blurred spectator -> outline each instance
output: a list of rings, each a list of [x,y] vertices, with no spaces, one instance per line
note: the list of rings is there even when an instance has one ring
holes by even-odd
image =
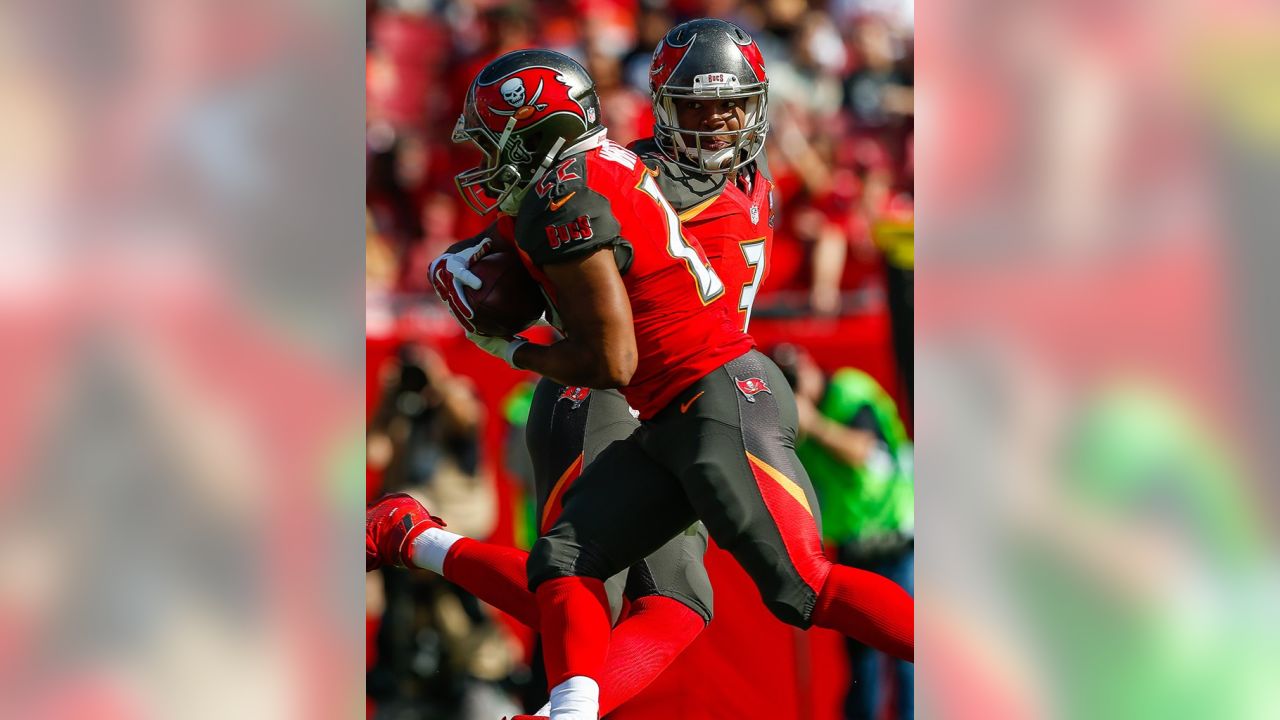
[[[387,292],[393,290],[398,264],[395,250],[385,237],[378,232],[371,213],[366,212],[366,248],[365,265],[366,291]]]
[[[653,118],[649,97],[624,82],[621,60],[615,55],[601,51],[599,42],[592,42],[589,48],[586,59],[586,68],[595,82],[600,99],[602,120],[608,128],[608,136],[618,144],[627,145],[635,140],[652,134]]]
[[[381,600],[373,609],[383,611],[375,633],[375,659],[367,678],[367,695],[376,707],[370,718],[447,717],[462,720],[488,720],[520,712],[509,694],[528,674],[519,666],[520,650],[493,620],[491,612],[472,596],[432,573],[415,573],[399,568],[387,568],[370,574],[369,583],[376,588],[373,595]]]
[[[855,68],[845,79],[845,102],[859,128],[871,129],[888,127],[913,113],[913,97],[909,79],[900,65],[894,39],[885,20],[877,16],[864,16],[854,26],[851,41]]]
[[[892,199],[887,210],[874,221],[871,231],[875,244],[884,255],[886,286],[894,355],[899,377],[902,381],[906,400],[910,404],[914,399],[914,207],[910,196],[903,192]]]
[[[833,0],[830,9],[833,17],[839,26],[844,27],[867,15],[876,15],[884,19],[896,35],[908,37],[914,33],[914,0]]]
[[[772,132],[768,158],[778,186],[782,221],[775,246],[774,279],[762,292],[761,312],[770,314],[785,306],[827,316],[868,311],[884,288],[886,277],[870,230],[896,193],[910,187],[907,146],[912,100],[908,67],[910,38],[876,15],[859,15],[842,36],[828,12],[790,0],[766,0],[758,9],[763,28],[759,36],[769,66]],[[805,286],[802,302],[784,299],[783,293],[797,294]],[[797,266],[797,250],[804,258]],[[896,292],[904,283],[894,282]]]
[[[491,612],[473,597],[435,575],[389,568],[369,576],[367,612],[378,621],[372,626],[374,661],[368,673],[369,699],[376,704],[373,717],[398,717],[401,713],[485,720],[519,711],[508,697],[519,682],[527,682],[519,645],[495,623]],[[435,351],[408,344],[383,368],[383,394],[368,428],[367,455],[371,473],[381,474],[380,481],[370,481],[369,495],[407,489],[450,520],[450,527],[472,537],[486,537],[493,526],[497,506],[489,478],[481,470],[480,430],[485,411],[468,379],[453,374]]]
[[[581,2],[552,6],[519,1],[487,3],[436,0],[370,4],[369,47],[369,199],[380,262],[393,253],[397,292],[419,296],[427,291],[421,274],[425,261],[453,242],[481,230],[488,222],[462,209],[452,185],[452,176],[476,162],[474,150],[449,143],[449,135],[469,82],[479,68],[500,53],[524,47],[550,47],[582,59],[597,81],[611,138],[624,143],[651,133],[647,72],[653,48],[675,21],[704,14],[737,20],[759,40],[769,69],[773,133],[767,148],[779,215],[772,266],[757,299],[758,316],[814,313],[824,317],[882,311],[886,284],[901,298],[902,277],[889,284],[871,229],[895,198],[910,191],[911,68],[911,7],[896,0],[835,0],[827,4],[800,0]]]
[[[427,486],[446,467],[472,476],[478,472],[479,446],[479,428],[484,411],[467,380],[451,373],[439,355],[429,349],[406,344],[401,350],[398,357],[383,370],[383,394],[376,413],[369,423],[367,453],[370,466],[382,471],[382,492],[390,492]]]
[[[913,593],[914,539],[914,491],[912,473],[912,447],[891,397],[867,373],[844,367],[827,377],[802,347],[783,343],[770,353],[795,390],[800,438],[796,451],[811,478],[821,506],[824,536],[829,546],[836,546],[840,562],[884,575]],[[891,659],[849,639],[852,680],[845,707],[848,720],[874,720],[891,691],[896,718],[913,718],[913,665]],[[883,683],[882,665],[892,663],[893,685]]]
[[[643,0],[637,18],[636,44],[622,57],[623,75],[624,81],[637,91],[647,95],[650,91],[649,82],[649,73],[653,53],[658,43],[671,28],[677,24],[665,4],[654,0]]]
[[[503,400],[502,415],[506,423],[504,438],[504,454],[507,472],[518,481],[523,496],[519,504],[518,526],[515,535],[516,545],[523,549],[530,549],[537,536],[535,485],[533,463],[525,439],[525,430],[534,392],[535,384],[526,380],[517,384]]]
[[[785,53],[779,52],[779,62],[769,64],[771,99],[779,101],[791,109],[798,109],[822,119],[828,119],[839,109],[841,98],[841,75],[847,65],[847,54],[842,40],[826,13],[813,11],[796,18],[794,25],[785,28],[790,40]]]

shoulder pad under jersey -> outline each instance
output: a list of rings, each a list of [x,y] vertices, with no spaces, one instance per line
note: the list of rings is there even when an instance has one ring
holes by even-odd
[[[562,262],[594,252],[600,248],[619,244],[619,224],[613,213],[608,199],[588,186],[586,153],[580,153],[557,161],[544,178],[545,182],[535,183],[523,199],[515,221],[515,234],[518,245],[536,265]]]
[[[647,138],[631,144],[630,149],[637,153],[649,168],[658,172],[656,180],[664,196],[673,207],[679,213],[717,196],[723,188],[727,176],[692,173],[667,159],[654,138]]]

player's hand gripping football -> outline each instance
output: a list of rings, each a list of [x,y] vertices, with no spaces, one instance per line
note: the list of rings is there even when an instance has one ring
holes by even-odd
[[[480,289],[483,281],[469,268],[489,254],[494,245],[493,239],[487,237],[477,244],[455,253],[446,253],[435,259],[430,266],[429,275],[435,292],[447,306],[457,322],[463,327],[469,340],[482,350],[514,367],[513,356],[516,349],[527,342],[524,338],[506,338],[486,336],[477,333],[474,322],[475,312],[466,299],[464,287],[474,291]]]
[[[446,253],[435,259],[429,267],[429,276],[435,292],[448,307],[453,316],[469,335],[475,333],[476,329],[472,321],[475,313],[465,298],[464,286],[477,291],[482,285],[480,278],[471,271],[470,267],[490,252],[493,247],[493,239],[485,237],[480,243],[455,253]]]

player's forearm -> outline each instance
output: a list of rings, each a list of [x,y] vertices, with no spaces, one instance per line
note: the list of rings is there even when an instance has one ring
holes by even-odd
[[[596,348],[567,338],[550,345],[528,343],[517,349],[513,356],[515,367],[531,370],[562,384],[600,389],[617,388],[626,385],[634,372],[636,359],[634,353],[622,349]]]
[[[828,315],[838,313],[840,306],[840,280],[846,260],[847,250],[845,239],[836,227],[828,223],[823,225],[813,250],[813,274],[811,294],[811,305],[818,314]]]
[[[573,298],[573,302],[562,303],[557,306],[566,338],[549,346],[529,344],[517,349],[511,361],[518,367],[532,370],[563,384],[605,389],[625,386],[635,372],[638,355],[629,298],[612,251],[602,246],[586,254],[542,266],[557,296]]]
[[[852,466],[861,466],[865,464],[875,440],[874,436],[867,432],[847,427],[825,417],[818,420],[811,432],[810,437],[840,461]]]

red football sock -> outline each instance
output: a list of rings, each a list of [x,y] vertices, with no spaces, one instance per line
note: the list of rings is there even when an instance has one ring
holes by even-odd
[[[570,677],[580,676],[590,678],[599,684],[610,642],[610,612],[603,581],[594,578],[578,577],[562,577],[542,583],[536,590],[536,599],[542,622],[543,652],[549,688],[554,688]]]
[[[905,590],[888,579],[877,574],[841,565],[833,565],[819,595],[812,617],[814,624],[835,630],[894,657],[914,662],[914,600]]]
[[[661,674],[693,641],[705,626],[702,617],[679,601],[661,596],[646,596],[632,603],[630,614],[614,628],[600,682],[600,715],[605,716],[636,695]]]
[[[482,600],[511,615],[520,622],[536,630],[539,626],[538,606],[533,594],[527,588],[526,564],[528,553],[519,549],[484,543],[465,537],[458,540],[450,547],[443,564],[443,576]]]

